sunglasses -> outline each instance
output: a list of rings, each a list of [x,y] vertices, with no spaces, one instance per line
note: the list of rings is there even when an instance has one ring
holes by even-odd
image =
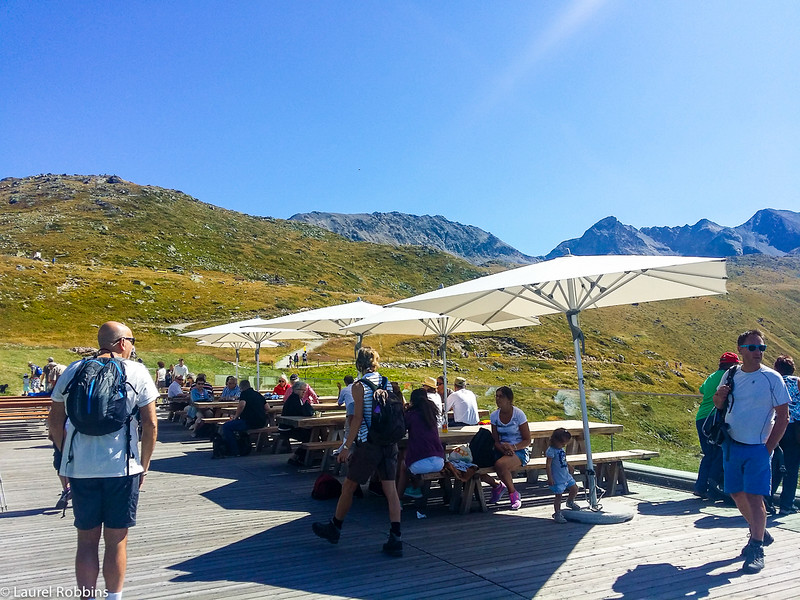
[[[133,345],[135,345],[135,341],[136,341],[135,337],[121,337],[116,341],[118,342],[122,340],[126,340],[130,342]]]
[[[747,344],[749,345],[744,345],[740,346],[740,348],[745,349],[752,352],[757,350],[761,352],[763,352],[766,350],[767,346],[763,344],[759,345],[753,344]]]

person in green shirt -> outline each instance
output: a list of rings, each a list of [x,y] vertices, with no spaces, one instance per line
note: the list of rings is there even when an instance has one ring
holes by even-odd
[[[713,398],[723,376],[731,366],[740,364],[738,355],[730,352],[725,352],[720,358],[718,370],[708,376],[699,389],[703,396],[696,415],[696,426],[703,456],[701,460],[693,493],[700,498],[707,498],[710,492],[713,496],[722,497],[723,482],[722,447],[710,444],[702,431],[702,426],[705,419],[714,409]]]

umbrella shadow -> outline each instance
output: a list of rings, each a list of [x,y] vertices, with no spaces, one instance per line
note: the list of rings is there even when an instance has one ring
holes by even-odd
[[[701,510],[704,506],[703,501],[697,498],[688,498],[680,500],[650,501],[643,501],[638,504],[638,510],[640,514],[655,516],[671,516],[684,515],[701,514]]]
[[[734,577],[740,576],[744,573],[739,570],[735,572],[728,570],[712,575],[711,572],[741,561],[738,557],[711,562],[695,567],[685,568],[666,563],[661,563],[640,565],[617,578],[611,589],[621,594],[623,599],[660,598],[680,598],[685,597],[706,598],[714,588],[730,583]]]

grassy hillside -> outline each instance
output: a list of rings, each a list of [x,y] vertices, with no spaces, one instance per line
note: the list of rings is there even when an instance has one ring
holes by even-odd
[[[209,205],[175,191],[123,182],[110,183],[106,177],[47,176],[0,180],[0,383],[12,383],[12,392],[21,389],[20,377],[29,359],[42,365],[49,355],[66,364],[76,357],[68,348],[95,345],[96,326],[109,319],[123,320],[135,330],[138,354],[152,367],[159,358],[169,363],[184,355],[193,370],[204,370],[211,375],[232,373],[233,350],[196,347],[193,340],[178,336],[182,324],[210,325],[257,316],[270,317],[298,310],[362,299],[382,303],[478,276],[484,272],[445,254],[418,248],[396,248],[352,242],[308,225],[244,215]],[[691,468],[699,453],[693,422],[696,398],[653,394],[692,394],[715,367],[720,353],[734,349],[737,332],[759,326],[768,338],[767,364],[780,353],[800,354],[800,259],[756,256],[729,260],[728,295],[585,311],[581,318],[587,341],[584,365],[593,418],[618,420],[627,428],[615,446],[659,448],[666,464]],[[450,372],[463,374],[480,395],[482,407],[492,406],[491,386],[510,385],[519,390],[519,403],[533,419],[575,415],[575,394],[556,390],[577,387],[572,342],[563,316],[544,316],[542,326],[496,333],[454,336],[449,342]],[[442,369],[430,359],[438,344],[434,338],[367,337],[390,365],[385,370],[398,380],[416,383]],[[342,361],[341,367],[308,368],[303,374],[324,386],[350,372],[353,338],[334,338],[312,352],[313,361]],[[262,362],[274,361],[302,343],[262,351]],[[253,352],[241,352],[244,373],[253,372]],[[42,251],[43,262],[27,258],[33,251]]]

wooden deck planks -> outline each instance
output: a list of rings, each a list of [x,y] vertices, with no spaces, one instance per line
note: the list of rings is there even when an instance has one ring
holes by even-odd
[[[286,465],[287,455],[255,454],[244,458],[212,460],[209,441],[186,440],[186,430],[174,423],[163,423],[150,475],[142,492],[138,526],[131,530],[125,598],[210,600],[222,597],[243,600],[267,597],[282,600],[317,598],[557,598],[577,596],[588,598],[673,598],[685,596],[716,598],[795,598],[800,577],[793,566],[800,554],[800,515],[770,520],[775,543],[766,550],[767,568],[759,575],[742,575],[738,555],[747,538],[742,519],[734,509],[701,502],[683,492],[631,483],[631,496],[603,499],[606,506],[632,506],[638,513],[632,522],[615,525],[553,524],[551,498],[521,483],[523,509],[511,512],[507,498],[484,514],[454,515],[432,498],[427,519],[417,520],[411,507],[404,509],[404,559],[385,558],[379,551],[389,525],[384,500],[372,497],[356,501],[336,547],[313,536],[309,524],[329,517],[336,503],[312,501],[309,492],[318,473]],[[0,585],[24,585],[28,589],[43,589],[50,585],[72,585],[75,536],[70,510],[64,520],[51,508],[58,497],[58,482],[51,465],[52,455],[47,439],[22,434],[5,437],[0,425],[0,467],[10,511],[0,517]]]

